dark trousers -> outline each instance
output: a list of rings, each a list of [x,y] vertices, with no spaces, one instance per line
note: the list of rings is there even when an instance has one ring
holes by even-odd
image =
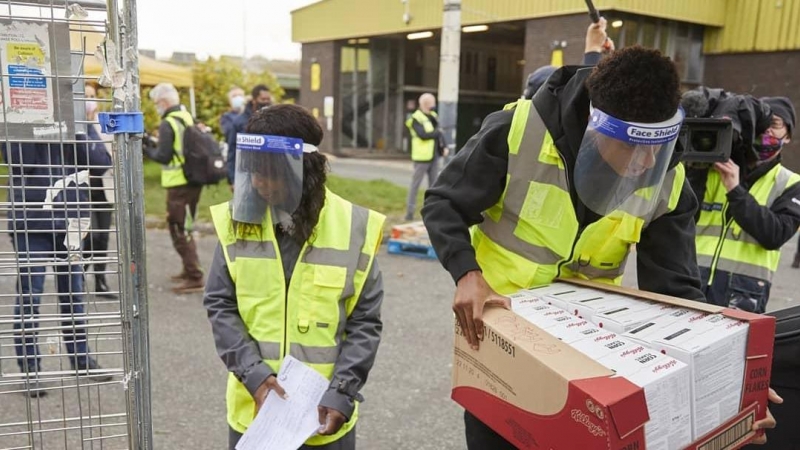
[[[107,204],[93,206],[103,210],[93,211],[91,215],[91,219],[92,223],[89,235],[85,238],[83,246],[84,252],[83,251],[84,258],[104,259],[108,258],[109,238],[109,230],[111,226],[112,218],[112,205]],[[104,278],[104,274],[102,274],[106,269],[106,264],[102,262],[93,264],[94,272],[100,272],[95,275]]]
[[[429,188],[434,184],[439,173],[439,157],[435,157],[431,162],[414,162],[414,170],[407,200],[407,215],[412,217],[416,209],[417,194],[423,180],[427,174]]]
[[[191,233],[201,192],[203,187],[186,185],[167,189],[167,220],[173,245],[175,249],[182,259],[183,273],[187,280],[201,280],[203,276],[197,252],[196,246]]]
[[[340,439],[327,445],[317,446],[302,445],[298,450],[355,450],[356,446],[356,432],[354,427],[353,429]],[[229,427],[229,450],[234,450],[239,440],[243,435]]]
[[[468,450],[516,450],[516,447],[490,428],[469,412],[465,411],[464,416],[466,441]]]
[[[767,444],[763,445],[750,445],[746,447],[749,450],[800,450],[800,418],[800,389],[785,388],[780,386],[773,386],[777,393],[783,398],[784,402],[780,405],[774,404],[769,405],[770,410],[777,422],[775,429],[766,431],[767,440]]]
[[[39,307],[45,283],[46,261],[61,261],[55,265],[58,303],[61,316],[68,319],[61,321],[63,337],[72,367],[85,368],[88,361],[88,348],[85,321],[73,318],[84,314],[83,296],[84,292],[83,270],[81,264],[67,264],[67,250],[63,243],[65,233],[29,233],[19,232],[12,237],[20,266],[17,287],[18,298],[15,308],[14,339],[18,363],[21,371],[35,372],[40,370],[41,359],[35,335],[38,324]],[[49,323],[45,326],[54,326]]]

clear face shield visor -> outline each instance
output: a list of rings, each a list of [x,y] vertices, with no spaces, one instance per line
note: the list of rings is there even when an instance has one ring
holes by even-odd
[[[583,138],[576,161],[574,173],[575,185],[578,196],[587,207],[596,213],[605,216],[619,208],[642,218],[654,209],[666,174],[668,170],[684,116],[683,110],[679,109],[673,117],[660,123],[647,123],[627,122],[613,117],[596,108],[591,108],[589,124]]]
[[[303,154],[318,151],[315,146],[303,143],[301,139],[286,137],[237,133],[234,193],[232,203],[232,219],[239,223],[262,224],[269,209],[274,217],[282,215],[291,215],[299,207],[303,191]]]

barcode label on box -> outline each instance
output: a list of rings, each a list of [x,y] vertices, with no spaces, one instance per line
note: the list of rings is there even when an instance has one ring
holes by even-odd
[[[729,428],[698,447],[698,450],[727,450],[735,448],[749,437],[752,430],[752,426],[754,422],[754,412],[752,412],[739,421],[731,425]]]

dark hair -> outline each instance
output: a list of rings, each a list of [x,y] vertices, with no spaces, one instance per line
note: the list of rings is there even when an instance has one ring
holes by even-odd
[[[314,231],[319,219],[319,214],[325,202],[325,185],[328,167],[327,159],[321,152],[303,153],[303,188],[299,206],[292,214],[293,225],[290,234],[295,241],[300,244],[313,241]],[[254,112],[244,129],[248,133],[299,138],[305,143],[318,146],[323,138],[323,131],[317,120],[304,108],[291,104],[280,104]],[[256,231],[260,232],[261,225],[255,225],[234,223],[234,229],[239,230],[246,234]],[[246,170],[260,172],[257,161],[250,157]],[[253,152],[255,158],[269,158],[269,153]],[[261,173],[268,176],[270,173]]]
[[[624,48],[601,60],[587,79],[586,84],[593,106],[616,118],[627,121],[653,123],[668,120],[676,113],[681,99],[679,77],[674,64],[669,58],[663,56],[659,50],[648,49],[638,46]]]
[[[259,96],[261,92],[266,91],[266,92],[270,92],[270,90],[266,85],[262,84],[258,84],[252,89],[251,94],[253,101]]]

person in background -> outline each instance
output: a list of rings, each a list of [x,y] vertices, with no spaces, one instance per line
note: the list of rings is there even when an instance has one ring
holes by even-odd
[[[45,274],[47,263],[52,263],[55,271],[59,313],[66,319],[58,323],[65,343],[70,365],[75,374],[100,382],[110,381],[111,376],[103,372],[95,359],[91,357],[85,320],[76,318],[85,314],[84,297],[84,273],[81,259],[83,241],[91,223],[89,201],[89,179],[102,176],[112,165],[111,158],[105,147],[86,144],[87,135],[77,133],[75,142],[3,142],[0,146],[4,161],[8,164],[11,208],[9,209],[7,226],[18,261],[19,275],[16,287],[18,296],[14,312],[14,345],[20,372],[27,376],[28,388],[25,392],[31,397],[42,397],[48,393],[42,388],[39,376],[43,369],[37,338],[39,309],[45,286]],[[96,134],[91,140],[100,140]]]
[[[790,141],[795,118],[794,107],[787,97],[767,97],[758,99],[748,96],[739,96],[742,102],[751,102],[756,113],[755,143],[737,145],[728,161],[715,163],[711,169],[689,169],[687,174],[701,204],[696,227],[696,241],[698,264],[705,295],[709,303],[759,313],[765,313],[774,274],[777,269],[782,245],[792,238],[800,225],[800,176],[781,165],[782,149]],[[710,110],[711,116],[721,116]]]
[[[114,204],[114,181],[113,168],[109,168],[101,177],[94,177],[90,178],[91,221],[91,229],[84,243],[84,256],[97,260],[108,259],[109,238]],[[92,150],[104,150],[113,158],[110,148],[111,137],[102,133],[97,122],[98,104],[96,100],[87,100],[85,104],[87,121],[94,122],[87,125],[88,144]],[[96,295],[109,299],[117,299],[116,295],[110,291],[106,277],[106,262],[94,262],[93,269]],[[85,88],[85,96],[90,99],[97,98],[95,89],[93,85],[87,84]]]
[[[223,136],[228,136],[228,134],[233,127],[236,119],[244,110],[246,101],[245,98],[244,90],[238,87],[233,87],[228,93],[228,100],[231,108],[220,116],[220,128]]]
[[[411,158],[413,162],[414,170],[407,200],[406,221],[413,220],[416,209],[417,194],[423,179],[427,174],[429,187],[435,183],[438,174],[441,132],[438,128],[438,117],[435,110],[436,104],[436,99],[433,94],[425,93],[419,97],[418,108],[405,123],[411,137]]]
[[[235,185],[236,151],[236,135],[244,130],[253,113],[263,108],[270,107],[273,103],[273,97],[268,87],[262,83],[254,87],[251,92],[251,101],[246,104],[241,114],[236,117],[232,126],[226,134],[226,140],[228,148],[227,160],[228,180],[231,189],[233,190]]]
[[[227,421],[229,425],[229,448],[233,450],[272,390],[283,398],[285,393],[276,376],[287,355],[311,366],[331,382],[318,404],[319,431],[300,448],[304,450],[354,450],[356,446],[356,424],[361,394],[376,357],[382,333],[381,308],[384,293],[381,273],[377,260],[385,217],[344,200],[326,189],[327,158],[316,150],[324,135],[318,121],[302,107],[286,104],[255,111],[244,131],[250,136],[266,138],[263,145],[242,145],[238,148],[236,183],[232,201],[211,207],[213,221],[219,240],[210,269],[204,300],[218,352],[229,373],[227,388]]]
[[[172,282],[180,283],[171,290],[179,294],[202,292],[204,285],[204,278],[191,228],[195,219],[197,207],[202,190],[202,186],[189,185],[183,171],[183,136],[185,128],[194,125],[194,120],[190,113],[181,105],[178,92],[172,84],[163,83],[154,87],[149,94],[163,120],[159,127],[158,145],[154,148],[146,148],[147,155],[155,161],[162,164],[161,186],[167,190],[167,221],[174,248],[182,260],[182,271],[172,276]]]

